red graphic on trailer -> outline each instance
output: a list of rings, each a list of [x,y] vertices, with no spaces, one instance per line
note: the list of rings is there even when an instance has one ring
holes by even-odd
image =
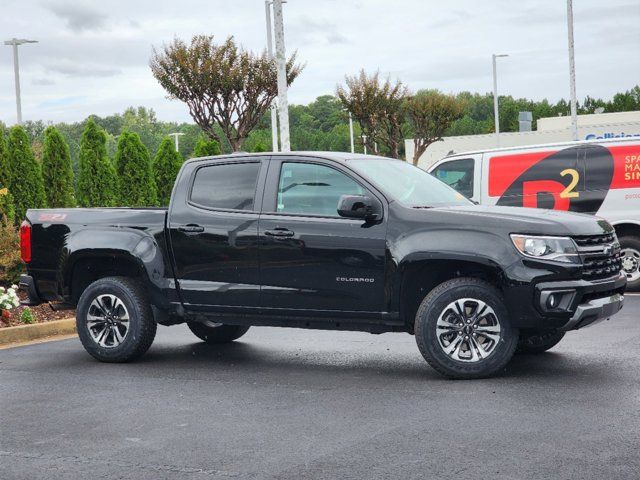
[[[609,189],[634,188],[640,187],[640,147],[636,145],[605,147],[597,145],[571,147],[561,150],[513,154],[491,157],[489,165],[489,196],[498,197],[497,205],[543,208],[589,213],[597,213]]]

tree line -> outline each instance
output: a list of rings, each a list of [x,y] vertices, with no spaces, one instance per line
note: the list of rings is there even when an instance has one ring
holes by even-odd
[[[21,127],[6,128],[0,123],[0,210],[0,214],[18,221],[28,207],[109,206],[141,206],[145,204],[167,205],[176,172],[184,158],[214,155],[234,151],[222,132],[218,130],[221,142],[210,139],[197,124],[158,121],[153,109],[129,107],[123,113],[103,117],[92,115],[80,122],[48,125],[41,121],[28,121]],[[350,95],[361,87],[350,88],[342,87],[343,99],[333,95],[323,95],[306,105],[290,105],[291,147],[295,150],[350,151],[349,121],[345,103],[354,110],[355,150],[361,153],[366,142],[368,151],[384,155],[403,154],[403,141],[391,146],[370,133],[385,119],[372,123],[366,113],[371,106],[350,104]],[[406,112],[397,125],[404,138],[415,138],[425,147],[427,138],[415,134],[415,129],[424,132],[432,131],[443,136],[491,133],[494,129],[492,95],[464,92],[451,96],[435,91],[418,91],[413,97],[413,107],[418,113]],[[518,131],[518,111],[533,111],[534,123],[538,118],[569,114],[569,105],[564,99],[555,103],[500,96],[500,131]],[[640,110],[640,85],[606,100],[587,97],[578,107],[579,114],[593,113],[594,109],[600,107],[609,112]],[[266,111],[242,144],[245,151],[271,151],[270,115]],[[420,114],[420,109],[443,112],[451,111],[450,107],[431,107],[432,102],[448,102],[458,107],[454,121]],[[122,182],[139,182],[156,191],[143,198],[135,197],[141,189],[128,189]],[[364,79],[355,78],[356,83],[378,83],[377,92],[387,92],[386,80],[361,74]],[[178,153],[168,133],[181,132]],[[149,180],[148,164],[152,165],[154,183]],[[135,158],[134,167],[124,167]],[[134,153],[133,144],[137,145],[138,153]],[[419,125],[430,121],[434,125]]]
[[[137,132],[125,131],[119,135],[114,154],[111,158],[107,150],[107,134],[91,117],[86,123],[79,142],[77,166],[74,173],[69,147],[63,136],[55,126],[49,126],[44,130],[41,150],[37,159],[26,129],[17,125],[9,129],[7,135],[0,129],[0,224],[19,224],[29,208],[113,207],[117,206],[140,207],[168,205],[174,182],[183,161],[182,157],[175,149],[172,139],[167,136],[161,141],[153,158]],[[200,156],[221,154],[217,142],[200,139],[195,145],[193,156]]]

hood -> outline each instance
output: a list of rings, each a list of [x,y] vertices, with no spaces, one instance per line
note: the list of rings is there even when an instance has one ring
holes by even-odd
[[[560,235],[564,236],[579,235],[594,235],[608,233],[614,230],[609,223],[602,219],[591,215],[560,211],[530,208],[470,205],[468,206],[444,207],[425,210],[423,212],[440,212],[446,215],[452,222],[469,227],[476,227],[483,230],[501,230],[507,233],[517,233],[543,235]]]

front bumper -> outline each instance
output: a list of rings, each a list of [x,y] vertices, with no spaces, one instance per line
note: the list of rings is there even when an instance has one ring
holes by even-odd
[[[21,304],[25,306],[35,306],[43,303],[43,302],[38,293],[36,288],[34,279],[29,275],[24,274],[20,276],[19,287],[26,292],[28,296],[26,300],[21,301]]]
[[[536,284],[536,303],[538,310],[542,313],[544,327],[553,328],[565,331],[578,329],[598,322],[614,315],[621,309],[624,303],[624,292],[626,285],[626,277],[622,273],[614,277],[605,280],[593,281],[580,280],[572,281],[548,282]],[[549,297],[555,295],[558,301],[554,309],[549,306]]]
[[[578,329],[590,325],[592,325],[602,320],[607,319],[619,311],[622,307],[624,303],[624,295],[617,293],[608,297],[601,298],[590,300],[585,303],[578,305],[574,314],[571,318],[561,329],[565,331]]]

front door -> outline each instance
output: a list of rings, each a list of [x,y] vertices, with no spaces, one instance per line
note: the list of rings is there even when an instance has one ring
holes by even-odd
[[[384,310],[384,293],[386,219],[376,223],[340,217],[337,212],[338,201],[341,195],[373,194],[358,181],[344,166],[329,161],[279,157],[271,162],[260,223],[260,256],[262,291],[262,304],[265,309],[283,309],[304,315],[335,315],[339,313],[362,312],[364,316]]]
[[[191,176],[186,198],[176,199],[171,208],[168,222],[175,264],[175,272],[181,297],[188,310],[208,310],[243,309],[247,307],[259,307],[260,288],[258,256],[258,231],[260,188],[262,175],[266,174],[267,161],[256,157],[247,157],[243,159],[230,159],[197,163],[192,172],[183,173]]]

